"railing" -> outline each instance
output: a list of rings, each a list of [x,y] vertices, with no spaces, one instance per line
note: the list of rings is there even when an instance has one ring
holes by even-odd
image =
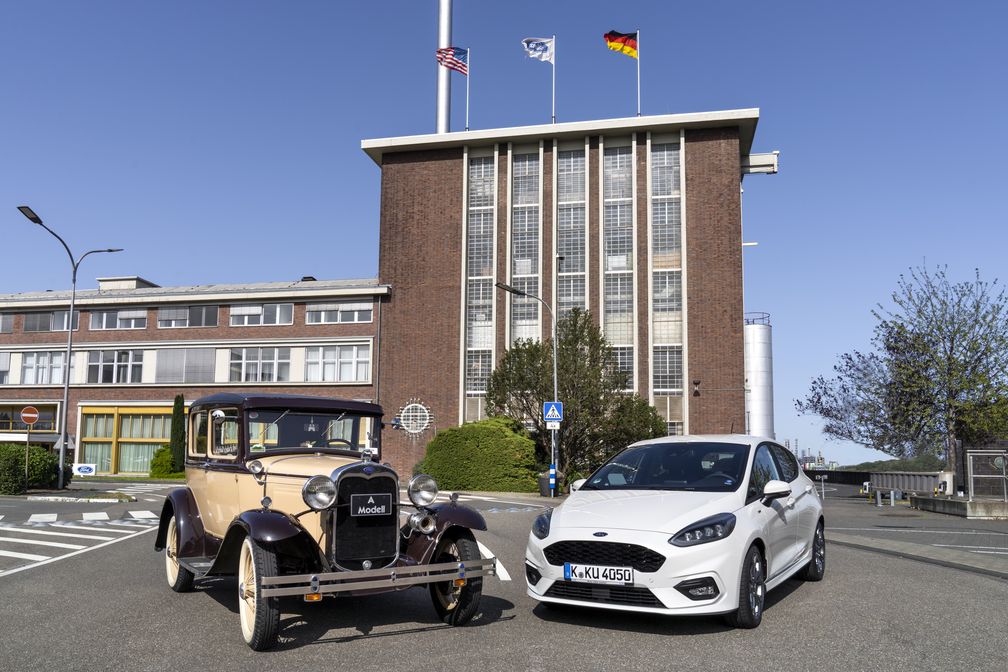
[[[967,480],[969,484],[969,499],[999,499],[1008,503],[1008,455],[1008,450],[969,450],[967,454]]]
[[[765,312],[751,312],[744,314],[744,324],[749,325],[761,325],[770,326],[770,314]]]

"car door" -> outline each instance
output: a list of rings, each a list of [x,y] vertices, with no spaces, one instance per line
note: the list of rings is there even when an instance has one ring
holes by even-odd
[[[781,480],[779,472],[768,443],[759,445],[754,456],[747,492],[747,506],[756,507],[755,514],[760,523],[767,548],[767,578],[772,579],[791,563],[793,559],[795,533],[794,526],[797,521],[797,513],[786,497],[775,499],[766,504],[763,503],[763,489],[770,480]]]
[[[238,512],[238,474],[245,471],[244,466],[237,461],[239,453],[238,431],[239,427],[237,408],[214,409],[211,414],[211,426],[207,465],[205,472],[205,495],[206,509],[201,511],[204,515],[204,527],[207,533],[222,538]]]
[[[206,519],[207,504],[206,497],[207,448],[209,440],[208,411],[201,411],[190,416],[190,427],[186,461],[185,464],[186,484],[191,491],[201,519]]]
[[[814,508],[816,496],[812,489],[806,487],[801,476],[801,471],[793,454],[788,450],[778,444],[768,444],[777,464],[781,479],[791,486],[792,509],[796,514],[796,520],[792,526],[794,531],[793,548],[788,552],[788,556],[793,560],[803,553],[811,539],[812,530],[806,531],[814,514],[809,509]]]

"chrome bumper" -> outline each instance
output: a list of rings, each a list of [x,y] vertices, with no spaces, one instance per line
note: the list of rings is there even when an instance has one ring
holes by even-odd
[[[464,562],[456,562],[365,570],[299,575],[271,576],[262,578],[262,597],[278,597],[316,593],[322,594],[398,587],[496,575],[495,566],[496,558],[490,558]]]

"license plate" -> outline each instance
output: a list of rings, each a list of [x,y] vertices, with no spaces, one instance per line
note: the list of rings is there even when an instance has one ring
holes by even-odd
[[[585,565],[570,563],[564,563],[564,577],[565,581],[618,585],[632,585],[634,580],[633,568],[627,567],[614,567]]]

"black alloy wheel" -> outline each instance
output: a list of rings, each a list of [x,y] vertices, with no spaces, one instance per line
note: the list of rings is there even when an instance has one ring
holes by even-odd
[[[748,550],[743,561],[739,585],[739,601],[738,608],[725,616],[726,622],[733,627],[749,629],[756,628],[761,622],[764,608],[766,589],[765,581],[766,577],[765,560],[757,545],[752,545]]]

